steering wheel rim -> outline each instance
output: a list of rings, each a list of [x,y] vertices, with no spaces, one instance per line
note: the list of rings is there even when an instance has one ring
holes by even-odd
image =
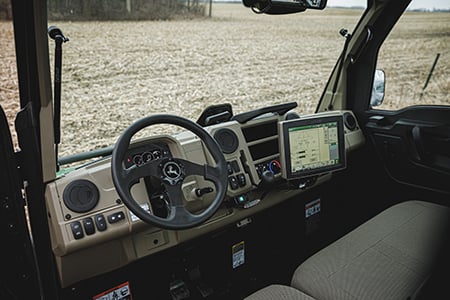
[[[220,147],[210,134],[197,124],[187,119],[178,116],[166,114],[159,114],[145,117],[135,122],[125,129],[115,144],[112,154],[111,166],[112,178],[116,190],[124,204],[138,217],[145,222],[162,228],[175,230],[191,228],[205,222],[217,211],[225,196],[228,182],[226,168],[226,161]],[[161,159],[142,166],[133,166],[126,169],[123,163],[132,138],[136,133],[143,129],[155,124],[167,124],[176,125],[192,132],[200,138],[217,164],[213,167],[207,164],[201,165],[187,161],[181,158]],[[148,212],[138,204],[131,194],[131,188],[137,180],[146,176],[154,176],[155,172],[160,176],[165,187],[170,201],[170,212],[168,218],[161,218]],[[181,188],[183,180],[187,175],[201,175],[207,180],[213,182],[216,194],[210,205],[198,214],[193,214],[186,209]],[[176,169],[179,176],[168,174]]]

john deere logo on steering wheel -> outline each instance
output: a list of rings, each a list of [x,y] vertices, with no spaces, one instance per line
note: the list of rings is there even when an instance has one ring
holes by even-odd
[[[167,181],[169,184],[174,185],[183,180],[184,178],[183,173],[183,167],[178,163],[172,160],[169,160],[162,165],[162,168],[163,180]]]

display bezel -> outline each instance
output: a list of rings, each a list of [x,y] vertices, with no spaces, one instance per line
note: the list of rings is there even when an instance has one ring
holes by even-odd
[[[315,116],[279,122],[280,146],[279,144],[280,152],[280,161],[282,168],[282,177],[288,180],[318,175],[344,169],[346,165],[345,137],[343,115],[333,115],[329,116]],[[291,153],[291,142],[289,134],[289,129],[300,127],[329,123],[332,122],[337,122],[338,147],[339,159],[338,163],[310,169],[301,170],[293,172],[292,170]]]

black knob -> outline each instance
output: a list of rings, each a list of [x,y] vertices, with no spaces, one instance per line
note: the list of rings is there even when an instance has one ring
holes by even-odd
[[[274,173],[273,174],[270,170],[266,170],[262,173],[261,178],[261,184],[266,185],[270,185],[274,183],[275,182],[275,178]]]

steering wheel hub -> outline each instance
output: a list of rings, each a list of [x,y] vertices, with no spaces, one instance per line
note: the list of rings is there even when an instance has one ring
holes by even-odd
[[[161,164],[162,180],[170,185],[175,185],[183,181],[185,177],[185,173],[183,165],[179,162],[176,161],[172,159],[169,159]]]

